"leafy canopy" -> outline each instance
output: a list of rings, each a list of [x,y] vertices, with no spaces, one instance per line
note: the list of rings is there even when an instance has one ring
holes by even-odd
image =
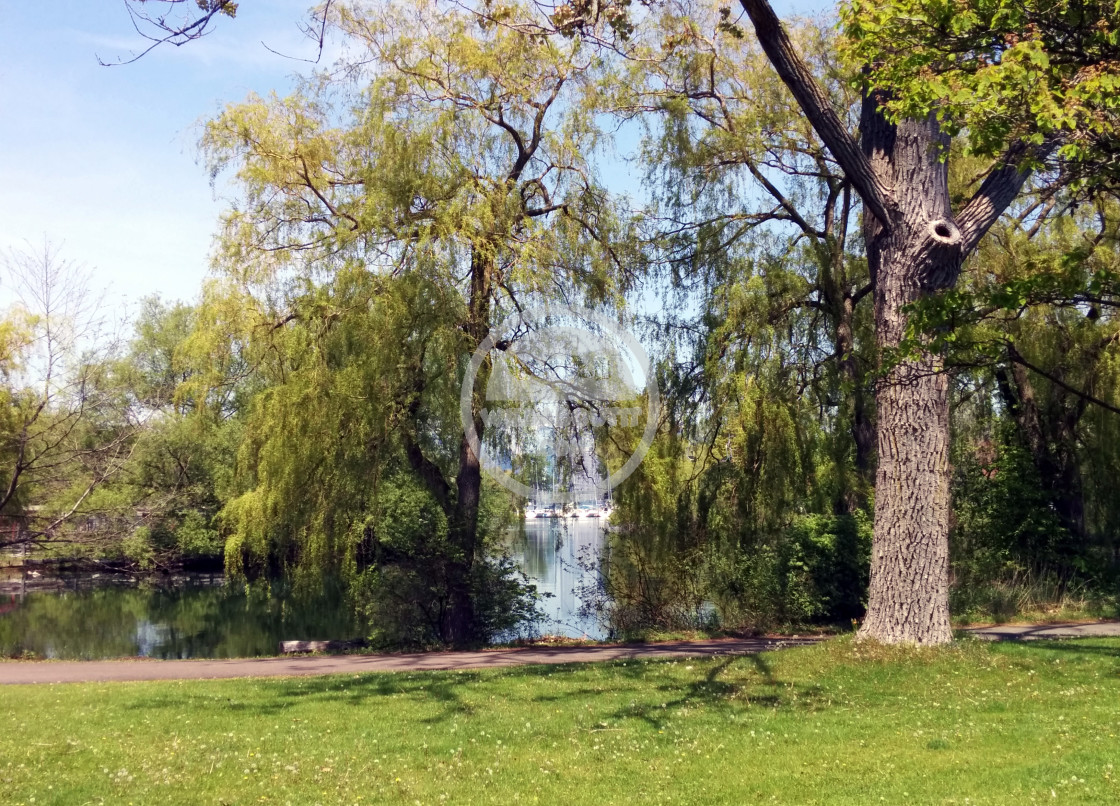
[[[1013,144],[1057,146],[1059,156],[1076,168],[1073,179],[1084,184],[1120,180],[1120,3],[1108,0],[853,0],[840,9],[848,55],[866,67],[866,78],[870,86],[888,92],[886,111],[896,118],[921,118],[933,112],[952,135],[966,130],[972,151],[982,156],[996,156]]]

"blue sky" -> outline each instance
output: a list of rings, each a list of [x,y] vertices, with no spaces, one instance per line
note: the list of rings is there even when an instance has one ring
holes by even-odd
[[[305,0],[269,0],[244,3],[236,21],[223,20],[213,35],[180,48],[161,46],[135,64],[109,68],[98,66],[97,55],[108,62],[142,47],[121,0],[54,0],[48,2],[0,4],[0,169],[0,248],[39,246],[45,236],[61,247],[61,256],[90,267],[96,289],[106,288],[106,302],[122,306],[155,292],[169,299],[194,299],[208,270],[208,254],[222,203],[213,190],[196,150],[200,122],[218,111],[224,103],[242,99],[251,91],[287,90],[293,73],[309,66],[268,53],[260,41],[281,52],[308,55],[315,50],[296,27],[310,4]]]
[[[287,91],[295,73],[312,69],[309,65],[272,54],[261,43],[289,55],[313,56],[315,48],[298,29],[310,0],[254,0],[242,3],[236,20],[221,20],[212,35],[180,48],[161,46],[134,64],[107,68],[97,63],[128,56],[145,45],[132,29],[123,0],[53,0],[49,2],[8,2],[0,4],[0,165],[0,249],[39,247],[45,237],[60,247],[60,255],[92,270],[92,284],[119,317],[144,296],[157,293],[167,299],[194,300],[208,271],[208,257],[226,189],[213,189],[196,149],[200,123],[250,92]],[[819,9],[826,4],[806,0],[778,2],[779,11]]]

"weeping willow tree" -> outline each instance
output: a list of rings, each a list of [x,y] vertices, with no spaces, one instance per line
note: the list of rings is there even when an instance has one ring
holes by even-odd
[[[733,522],[749,540],[805,513],[822,513],[821,500],[851,501],[873,467],[870,386],[892,407],[918,405],[903,399],[925,382],[938,387],[937,454],[944,459],[935,489],[889,485],[886,491],[937,504],[937,529],[948,529],[948,391],[952,377],[962,386],[985,385],[994,411],[1005,410],[1031,470],[1029,485],[1042,511],[1051,513],[1066,558],[1080,558],[1081,489],[1090,432],[1077,426],[1090,408],[1095,422],[1108,407],[1089,405],[1094,390],[1108,388],[1113,326],[1101,294],[1101,269],[1085,269],[1094,261],[1110,260],[1111,237],[1095,213],[1069,217],[1057,198],[1076,203],[1108,189],[1087,179],[1081,148],[1096,149],[1094,136],[1069,134],[1077,120],[1061,122],[1040,152],[1060,158],[1034,164],[1027,136],[1003,166],[985,160],[1003,140],[949,149],[949,137],[929,139],[927,154],[917,145],[925,136],[879,114],[897,99],[857,95],[833,38],[796,23],[784,33],[762,4],[748,4],[768,56],[724,13],[707,17],[688,3],[673,3],[648,27],[629,32],[639,67],[620,95],[626,111],[657,121],[647,155],[662,173],[654,177],[674,290],[695,293],[702,303],[665,305],[667,311],[703,311],[698,318],[680,314],[661,323],[685,361],[671,383],[687,411],[671,421],[683,430],[666,439],[663,456],[706,456],[713,472],[655,467],[641,477],[648,489],[634,495],[631,517],[660,534],[714,535],[694,512],[711,512],[721,530]],[[965,338],[956,320],[916,320],[900,330],[919,297],[941,308],[960,290],[926,288],[904,304],[866,268],[863,239],[852,236],[852,189],[868,200],[857,168],[868,167],[852,151],[857,137],[889,157],[873,171],[898,170],[907,184],[929,167],[939,187],[899,185],[915,208],[944,193],[945,210],[955,204],[980,257],[965,266],[965,284],[1001,263],[984,283],[994,302],[973,301],[977,310],[1005,309],[1011,294],[1026,293],[1035,304],[988,322],[987,343],[999,353],[943,372],[950,342]],[[885,640],[947,640],[948,552],[938,540],[883,550],[878,562],[900,578],[881,573],[879,612],[866,631]],[[931,621],[898,629],[909,617],[889,610],[908,590],[910,571],[942,580],[919,597]],[[919,354],[938,365],[911,385],[886,378]],[[1020,235],[1001,227],[990,243],[979,238],[1005,208],[1027,224]],[[892,498],[880,543],[895,526],[924,535],[925,515],[892,523],[901,509]],[[902,428],[906,436],[879,445],[892,450],[926,431],[933,419],[910,427],[897,420],[879,434]],[[1109,104],[1096,77],[1071,103]],[[878,319],[879,343],[872,336],[872,291],[894,320]],[[762,67],[777,59],[790,95]],[[1085,30],[1086,60],[1096,58],[1097,34]],[[871,212],[865,214],[865,237],[882,238]],[[907,571],[903,555],[932,561]],[[847,41],[879,40],[878,27]],[[1066,267],[1059,285],[1047,263]],[[909,458],[885,471],[917,466]],[[935,140],[945,151],[930,164]],[[863,11],[852,8],[848,21],[863,19]],[[1039,560],[1038,545],[1023,553]]]
[[[618,494],[620,522],[630,528],[613,548],[610,586],[624,599],[629,581],[654,575],[666,589],[674,587],[691,603],[670,614],[669,593],[657,619],[697,625],[703,602],[715,602],[724,625],[755,626],[814,618],[849,618],[862,612],[866,528],[874,463],[869,283],[850,186],[783,86],[769,74],[758,46],[730,30],[727,15],[691,2],[667,3],[629,38],[632,72],[616,81],[612,101],[623,116],[646,126],[642,158],[654,203],[648,225],[661,257],[654,280],[664,300],[646,319],[666,358],[659,378],[667,405],[662,431],[642,466]],[[817,75],[839,104],[852,108],[857,100],[835,55],[833,32],[808,21],[794,30]],[[825,588],[839,560],[846,564],[845,592]],[[853,538],[836,542],[838,529]]]
[[[539,29],[518,4],[488,4],[485,17],[457,5],[431,0],[416,4],[335,4],[330,21],[346,39],[348,55],[340,66],[307,82],[291,97],[254,98],[229,108],[208,125],[203,144],[215,171],[234,168],[243,200],[225,217],[218,263],[226,278],[210,299],[212,349],[223,350],[228,329],[238,352],[269,380],[257,399],[240,461],[245,491],[225,508],[233,571],[252,563],[300,575],[372,563],[382,569],[410,564],[409,551],[430,557],[432,598],[422,607],[438,640],[466,645],[487,630],[476,605],[489,586],[477,574],[485,564],[486,503],[481,468],[458,419],[459,384],[470,356],[504,314],[551,294],[597,303],[611,299],[625,283],[622,229],[588,161],[600,138],[590,104],[600,62],[579,41]],[[484,365],[472,390],[475,430],[484,433],[479,404],[489,372]]]
[[[911,305],[956,288],[962,265],[1031,181],[1082,192],[1116,187],[1117,42],[1114,2],[951,2],[920,0],[842,4],[842,50],[856,67],[861,94],[859,136],[852,136],[847,105],[838,105],[766,0],[740,0],[760,48],[862,203],[864,244],[873,287],[875,343],[883,359],[883,377],[876,384],[876,474],[875,539],[868,611],[860,636],[891,643],[941,644],[950,641],[948,538],[951,514],[949,486],[950,384],[939,355],[918,344],[908,352],[896,352],[906,338]],[[629,36],[635,28],[623,2],[571,3],[557,25],[577,32],[606,19],[618,36]],[[953,141],[987,163],[964,195],[948,187]],[[733,37],[746,36],[726,10],[721,30]]]
[[[677,343],[678,367],[686,377],[674,385],[703,404],[705,434],[694,433],[697,442],[723,445],[720,428],[739,421],[736,401],[762,395],[768,416],[779,416],[774,406],[781,400],[803,446],[795,451],[770,440],[772,428],[754,449],[752,476],[759,479],[760,448],[768,451],[767,478],[783,473],[789,484],[783,494],[766,493],[776,510],[823,506],[847,514],[866,507],[873,470],[873,415],[869,397],[869,280],[857,233],[850,186],[784,87],[765,72],[765,56],[753,42],[730,33],[726,16],[685,1],[664,5],[656,23],[635,35],[635,73],[615,102],[648,125],[644,156],[657,205],[658,239],[664,250],[665,284],[673,301],[657,325]],[[840,105],[852,109],[857,99],[847,84],[848,74],[835,58],[834,35],[826,28],[806,21],[795,32],[819,78]],[[808,449],[805,423],[813,419],[822,442]],[[782,456],[817,481],[793,480],[798,471],[785,475]]]

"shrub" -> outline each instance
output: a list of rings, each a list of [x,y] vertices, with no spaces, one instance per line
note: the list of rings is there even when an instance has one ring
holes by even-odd
[[[430,647],[446,643],[445,627],[450,601],[450,573],[458,551],[449,539],[447,518],[433,497],[413,479],[403,476],[384,482],[378,494],[376,511],[363,526],[361,558],[363,569],[357,572],[352,588],[355,606],[366,628],[369,641],[379,647]],[[480,643],[531,631],[543,617],[537,608],[537,591],[516,569],[509,557],[489,554],[489,541],[484,540],[471,565],[470,591],[474,609],[474,635]],[[505,508],[488,502],[482,508],[480,533],[484,536],[495,528],[491,521],[506,518]]]
[[[872,523],[865,515],[851,516],[803,516],[770,539],[759,538],[740,546],[707,545],[681,549],[660,544],[637,532],[612,535],[604,557],[584,559],[589,581],[579,590],[584,616],[598,619],[610,635],[630,635],[652,630],[686,630],[707,629],[762,630],[784,625],[846,621],[863,614],[867,592]]]

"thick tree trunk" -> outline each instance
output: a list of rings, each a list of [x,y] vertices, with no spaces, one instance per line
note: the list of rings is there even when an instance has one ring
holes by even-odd
[[[444,639],[454,646],[468,646],[479,640],[472,584],[478,537],[478,521],[482,479],[480,462],[464,433],[460,441],[455,505],[451,516],[450,533],[452,554],[447,565],[448,606],[443,623]],[[483,342],[489,330],[490,297],[495,253],[487,244],[475,245],[472,255],[470,295],[468,301],[468,319],[464,326],[471,352]],[[479,414],[481,397],[489,374],[486,363],[475,376],[473,412],[475,430],[481,440],[485,426]]]
[[[868,611],[859,636],[891,643],[937,644],[952,640],[948,607],[949,447],[949,384],[938,359],[928,354],[897,361],[878,381],[876,391],[878,464],[876,477],[874,536]],[[900,216],[887,236],[875,225],[868,226],[868,252],[876,275],[875,324],[880,355],[889,362],[907,332],[904,307],[930,292],[955,283],[961,262],[960,233],[950,215],[946,167],[941,150],[948,146],[935,121],[906,121],[890,128],[880,119],[865,126],[865,141],[871,155],[886,145],[877,166],[894,181]]]
[[[951,641],[948,599],[949,466],[948,462],[949,418],[948,380],[935,359],[927,355],[919,360],[903,362],[881,380],[877,392],[878,419],[877,424],[878,466],[876,484],[874,535],[868,610],[859,636],[889,643],[910,642],[928,645]],[[885,300],[877,314],[896,326],[902,319],[894,300]]]
[[[453,646],[466,647],[478,640],[472,585],[472,580],[476,549],[481,482],[480,462],[464,436],[460,446],[459,473],[456,481],[457,495],[450,531],[452,556],[448,560],[447,582],[449,606],[445,614],[443,633],[445,640]]]
[[[881,115],[884,99],[874,92],[864,97],[858,145],[793,46],[767,0],[740,0],[754,27],[762,49],[863,201],[868,265],[875,288],[877,342],[882,352],[898,346],[906,329],[904,306],[924,294],[954,286],[963,260],[1019,192],[1030,173],[1028,155],[1038,159],[1055,146],[1051,140],[1039,146],[1014,142],[954,220],[947,190],[947,140],[932,117],[924,121],[905,120],[894,126]],[[898,362],[880,379],[876,394],[878,458],[874,539],[869,610],[859,636],[889,642],[941,643],[951,640],[948,609],[948,383],[935,358],[927,355]]]

